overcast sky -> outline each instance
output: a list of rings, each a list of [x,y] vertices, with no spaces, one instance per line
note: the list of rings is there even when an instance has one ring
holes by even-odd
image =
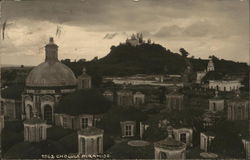
[[[84,58],[89,60],[96,56],[100,58],[109,53],[111,45],[117,45],[121,42],[124,42],[129,35],[135,32],[143,32],[145,39],[149,38],[156,43],[160,44],[174,52],[178,52],[179,48],[185,48],[192,56],[206,58],[210,55],[214,55],[220,58],[248,62],[249,56],[249,4],[248,0],[5,0],[2,4],[1,30],[6,19],[5,40],[1,38],[0,42],[1,64],[13,64],[36,65],[44,61],[44,50],[43,46],[48,42],[49,37],[54,37],[56,42],[59,46],[59,59],[66,59],[64,58],[77,59]],[[57,30],[62,33],[56,35]]]

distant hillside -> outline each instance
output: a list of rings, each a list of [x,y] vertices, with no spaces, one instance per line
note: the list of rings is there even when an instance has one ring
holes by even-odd
[[[185,63],[184,59],[180,54],[174,53],[158,44],[143,44],[139,46],[133,47],[129,45],[124,44],[116,47],[112,46],[109,54],[103,58],[102,58],[97,62],[106,68],[103,73],[109,74],[113,74],[122,75],[126,74],[128,75],[142,73],[148,74],[157,73],[155,74],[161,73],[180,74],[184,71]],[[112,69],[111,72],[108,70]]]
[[[133,47],[127,44],[122,44],[118,46],[112,46],[109,54],[102,58],[98,60],[94,60],[87,62],[81,62],[83,61],[75,62],[69,62],[69,60],[62,60],[62,62],[70,67],[74,71],[76,75],[80,74],[82,65],[87,68],[89,74],[98,74],[108,76],[124,76],[136,74],[154,74],[152,73],[158,74],[163,73],[176,74],[180,74],[184,71],[185,67],[185,63],[184,59],[180,54],[174,53],[158,44],[143,44],[139,46]]]
[[[127,44],[121,44],[117,46],[112,46],[110,52],[104,57],[98,60],[96,59],[87,62],[81,61],[76,62],[72,62],[68,59],[61,61],[70,67],[74,72],[77,76],[81,73],[81,69],[84,65],[87,69],[88,74],[95,76],[124,76],[136,74],[159,74],[163,73],[174,74],[182,74],[186,66],[185,62],[184,57],[177,53],[174,53],[169,50],[158,44],[150,44],[147,43],[134,47]],[[225,60],[219,60],[217,57],[214,61],[216,70],[225,74],[244,73],[248,72],[248,67],[246,63],[241,63]],[[201,71],[206,69],[207,64],[208,60],[188,58],[193,66],[194,71]]]

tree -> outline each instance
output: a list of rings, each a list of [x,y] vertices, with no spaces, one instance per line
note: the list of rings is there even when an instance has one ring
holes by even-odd
[[[180,50],[179,50],[181,54],[183,57],[187,57],[189,54],[184,48],[180,48]]]
[[[146,131],[145,131],[143,135],[143,139],[147,141],[154,142],[162,140],[166,138],[167,136],[167,132],[162,129],[161,129],[157,127],[151,126],[149,127],[148,127]]]
[[[224,121],[222,122],[217,124],[217,125],[215,128],[215,133],[216,135],[214,140],[212,141],[211,146],[211,151],[218,154],[222,156],[222,158],[244,158],[245,153],[244,152],[244,147],[238,132],[237,126],[233,125],[233,123],[228,121]]]

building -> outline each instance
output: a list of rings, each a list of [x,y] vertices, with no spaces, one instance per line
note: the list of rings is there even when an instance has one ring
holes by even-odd
[[[93,155],[102,154],[103,152],[103,132],[105,132],[101,129],[96,128],[92,127],[88,127],[82,130],[78,131],[78,153],[80,154],[89,155]]]
[[[184,95],[177,92],[176,88],[174,91],[169,94],[166,95],[166,108],[169,110],[179,110],[179,111],[183,109],[183,107]]]
[[[204,77],[205,77],[207,73],[211,71],[215,71],[215,66],[213,60],[211,59],[213,58],[209,59],[207,66],[207,68],[206,69],[202,71],[198,71],[196,75],[197,75],[196,79],[196,83],[200,84],[203,78]]]
[[[200,135],[200,149],[206,152],[209,152],[210,150],[211,143],[214,138],[215,138],[215,134],[212,132],[201,132]]]
[[[41,118],[36,117],[32,117],[32,118],[23,122],[24,126],[24,141],[33,142],[39,142],[47,139],[47,126],[46,121],[39,119]]]
[[[75,130],[85,129],[84,128],[96,126],[97,123],[101,120],[103,113],[105,113],[110,108],[111,104],[99,91],[92,89],[81,89],[83,90],[78,90],[68,95],[63,97],[61,100],[57,105],[57,107],[55,111],[55,125],[58,126]]]
[[[224,98],[223,100],[222,98],[218,96],[218,91],[215,91],[215,96],[213,98],[209,99],[209,111],[214,112],[220,111],[224,111],[224,104],[225,106],[224,102]]]
[[[79,77],[78,75],[77,81],[78,85],[77,84],[78,88],[79,89],[84,89],[91,88],[91,77],[90,76],[86,74],[86,69],[84,68],[82,69],[82,73]]]
[[[123,89],[117,92],[117,105],[120,106],[132,106],[133,104],[133,95],[132,91],[125,89]]]
[[[167,87],[176,85],[182,87],[183,85],[181,75],[163,75],[155,74],[151,75],[141,74],[137,74],[137,75],[122,77],[103,77],[103,82],[113,82],[113,83],[118,85],[122,85],[127,84],[125,85],[140,86],[150,86],[154,87],[161,86]]]
[[[239,80],[209,80],[209,84],[208,85],[209,89],[214,89],[220,91],[227,91],[227,92],[231,91],[235,91],[239,89],[241,86],[242,88],[242,86]]]
[[[190,128],[180,127],[182,128],[173,128],[173,132],[174,138],[175,140],[180,141],[186,144],[186,146],[192,147],[193,146],[192,142],[193,136],[193,130]]]
[[[155,159],[185,159],[186,157],[186,146],[183,142],[177,141],[173,138],[173,128],[169,127],[168,128],[168,137],[165,139],[155,143],[154,145],[155,153]]]
[[[136,92],[133,96],[133,104],[136,105],[143,105],[145,102],[145,95],[144,94],[140,92]]]
[[[136,46],[140,45],[144,43],[143,38],[143,37],[142,33],[138,33],[135,35],[136,34],[132,34],[132,36],[126,40],[126,44],[130,44],[132,46]]]
[[[248,120],[249,116],[249,101],[248,99],[244,99],[240,97],[240,93],[238,91],[236,94],[236,97],[232,99],[227,101],[227,119],[230,120]]]
[[[196,79],[196,83],[200,84],[202,80],[203,76],[204,78],[207,73],[206,71],[199,71],[195,74],[197,75]]]
[[[58,46],[54,42],[53,38],[50,38],[49,43],[45,47],[45,61],[34,68],[30,72],[26,79],[26,88],[22,95],[22,117],[27,120],[33,117],[35,114],[43,120],[46,120],[47,124],[52,124],[54,121],[54,116],[55,106],[63,95],[71,93],[76,90],[77,84],[76,78],[73,72],[65,65],[58,60]]]
[[[215,70],[215,66],[212,59],[211,57],[207,65],[207,72],[214,71]]]

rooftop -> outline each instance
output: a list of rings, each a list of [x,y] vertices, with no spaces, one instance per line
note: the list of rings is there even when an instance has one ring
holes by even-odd
[[[104,131],[101,129],[100,129],[93,127],[88,127],[82,130],[78,131],[78,134],[82,135],[91,136],[89,135],[94,135],[103,134]]]

